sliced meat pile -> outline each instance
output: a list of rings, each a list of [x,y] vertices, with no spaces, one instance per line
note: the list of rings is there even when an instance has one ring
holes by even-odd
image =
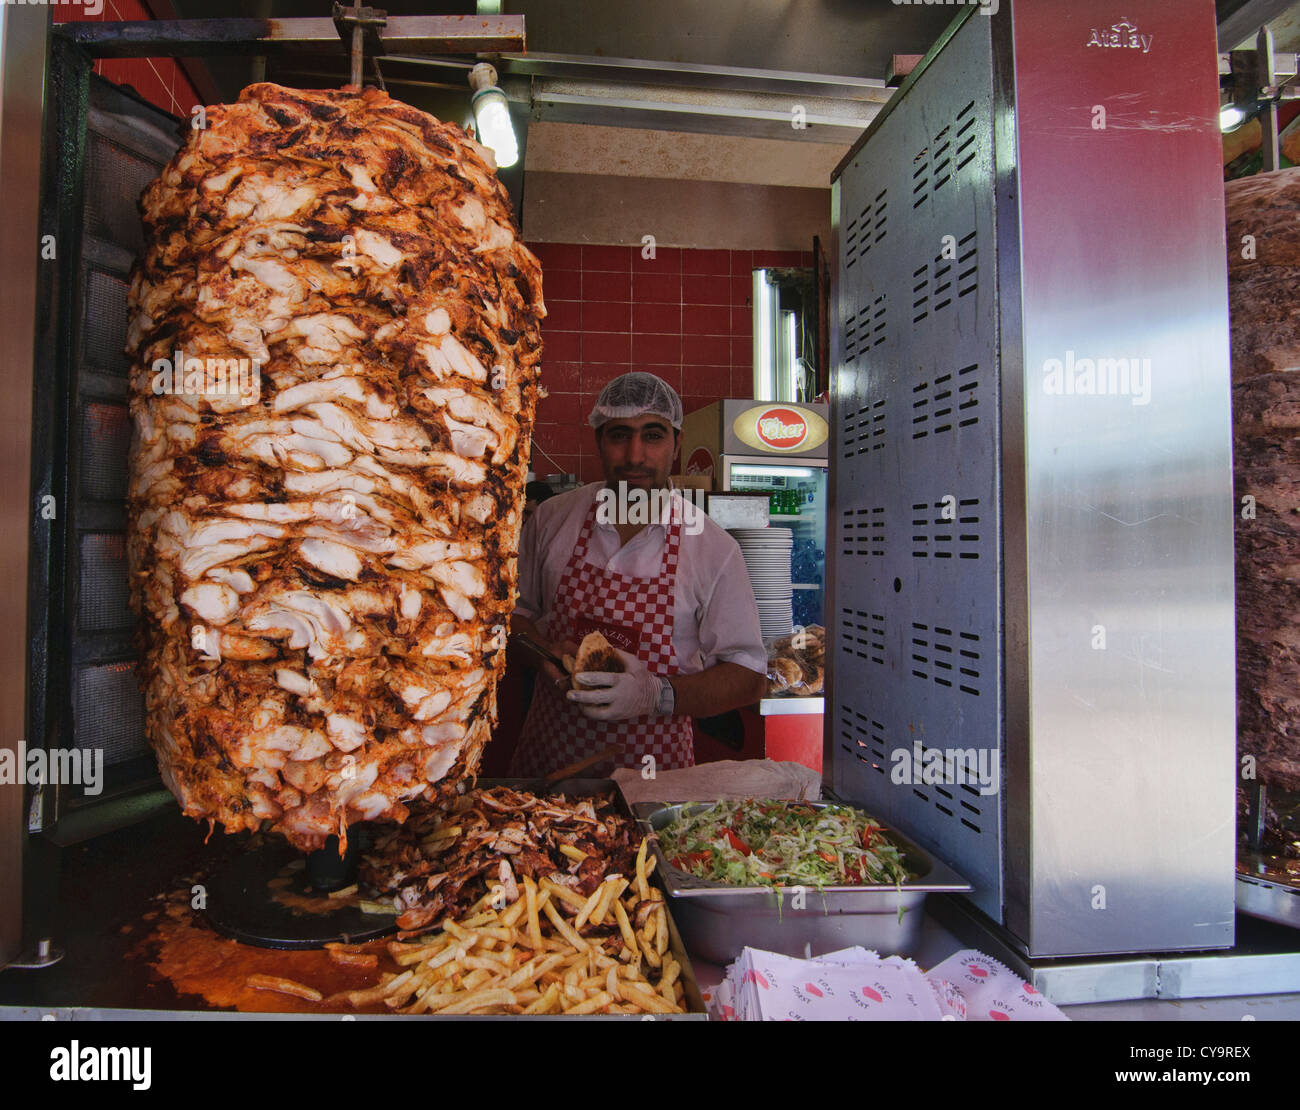
[[[410,800],[434,794],[473,774],[496,717],[496,690],[516,588],[516,552],[540,358],[541,277],[537,259],[521,244],[490,153],[462,131],[378,92],[303,92],[262,83],[245,89],[236,105],[216,107],[141,199],[147,249],[133,274],[128,354],[133,358],[129,552],[133,604],[139,616],[148,733],[166,782],[187,813],[240,831],[268,823],[306,851],[360,819],[403,820]]]
[[[470,791],[444,807],[422,805],[400,829],[385,833],[361,864],[360,878],[376,895],[393,897],[401,913],[396,922],[401,930],[416,934],[436,928],[444,919],[461,920],[474,904],[499,884],[507,904],[516,900],[521,878],[548,879],[588,897],[608,875],[632,876],[639,839],[631,820],[616,812],[609,798],[586,798],[569,801],[562,796],[541,797],[503,787]]]

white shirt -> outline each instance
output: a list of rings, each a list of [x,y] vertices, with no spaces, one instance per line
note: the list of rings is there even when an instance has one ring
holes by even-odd
[[[679,673],[694,674],[722,662],[734,663],[759,673],[766,673],[767,654],[762,643],[757,606],[742,554],[736,541],[709,516],[688,506],[684,519],[675,589],[672,644]],[[587,513],[606,484],[599,481],[541,503],[523,528],[518,561],[518,599],[514,613],[535,622],[548,634],[547,623],[560,580],[572,556]],[[585,557],[588,564],[634,578],[652,578],[659,574],[667,538],[667,511],[623,546],[614,523],[601,523],[605,515],[597,511]]]

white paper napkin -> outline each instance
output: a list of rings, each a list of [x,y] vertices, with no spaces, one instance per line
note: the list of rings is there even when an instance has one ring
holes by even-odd
[[[973,949],[968,949],[955,954],[930,971],[930,977],[951,981],[966,999],[968,1020],[1042,1020],[1063,1021],[1069,1019],[1031,985],[1024,981],[999,962]]]
[[[882,959],[877,953],[857,946],[806,960],[747,947],[728,968],[724,980],[704,996],[710,1015],[723,1020],[1068,1020],[1059,1010],[1000,963],[972,949],[960,952],[924,975],[912,960],[897,955]]]
[[[876,953],[857,948],[805,960],[747,947],[728,969],[725,981],[714,992],[714,1013],[725,1020],[938,1020],[943,1016],[938,998],[930,984],[913,962],[894,957],[883,961]]]

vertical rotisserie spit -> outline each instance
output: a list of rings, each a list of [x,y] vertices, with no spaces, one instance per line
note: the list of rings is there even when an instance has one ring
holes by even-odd
[[[142,198],[147,246],[131,288],[132,443],[129,506],[132,599],[140,621],[149,736],[165,780],[189,815],[221,822],[229,832],[269,823],[306,851],[358,819],[403,820],[406,803],[473,775],[496,715],[495,697],[515,593],[515,558],[540,359],[541,276],[536,259],[520,241],[489,153],[461,130],[377,92],[305,92],[259,83],[231,106],[216,107]]]

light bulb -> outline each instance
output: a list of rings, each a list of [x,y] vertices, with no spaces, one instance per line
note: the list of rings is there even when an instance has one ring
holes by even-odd
[[[1220,124],[1221,132],[1228,132],[1233,130],[1246,120],[1246,113],[1240,108],[1233,104],[1229,104],[1222,108],[1220,114]]]
[[[519,156],[518,147],[509,114],[507,100],[500,88],[493,87],[476,92],[472,101],[479,141],[492,150],[499,169],[515,165]]]

